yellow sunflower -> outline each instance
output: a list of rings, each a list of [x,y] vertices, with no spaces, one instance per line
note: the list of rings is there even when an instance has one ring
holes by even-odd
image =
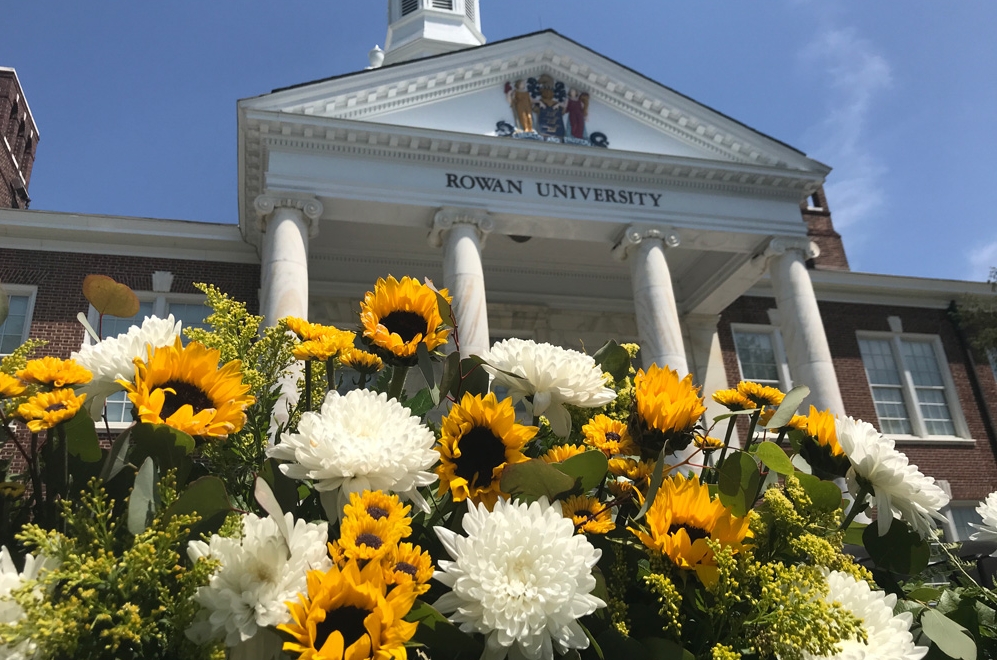
[[[18,379],[13,377],[6,373],[0,372],[0,399],[17,397],[23,395],[26,391],[25,385]]]
[[[392,523],[387,518],[375,519],[367,516],[356,518],[352,517],[343,519],[341,526],[339,544],[347,560],[356,560],[362,564],[369,561],[379,561],[390,553],[399,542],[406,530],[410,530],[407,523]]]
[[[92,378],[91,372],[73,360],[65,360],[50,356],[46,356],[39,359],[27,361],[25,368],[16,372],[17,377],[26,383],[48,386],[56,388],[69,387],[88,383]]]
[[[341,569],[335,565],[328,572],[310,571],[307,577],[307,594],[299,595],[300,602],[288,602],[292,622],[277,626],[279,630],[291,636],[294,640],[284,642],[283,650],[302,660],[405,660],[407,656],[405,645],[415,633],[418,624],[405,622],[403,618],[410,610],[417,596],[414,584],[399,584],[387,594],[381,564],[371,562],[361,571],[355,562],[350,561]]]
[[[815,475],[823,479],[832,479],[845,476],[850,466],[850,462],[844,452],[837,438],[834,414],[827,410],[820,412],[811,404],[809,414],[806,418],[806,425],[800,445],[800,453],[811,467]]]
[[[786,428],[799,431],[806,432],[808,427],[808,416],[802,415],[794,414],[791,419],[786,425]]]
[[[691,374],[680,380],[676,371],[653,364],[646,373],[642,370],[638,371],[634,383],[636,406],[635,415],[631,417],[630,433],[646,458],[656,456],[664,446],[667,454],[684,449],[691,440],[691,431],[706,409],[698,387],[693,385]]]
[[[411,505],[403,505],[397,495],[384,493],[378,490],[350,494],[350,502],[344,506],[344,518],[360,520],[364,519],[377,520],[387,519],[390,528],[402,530],[399,538],[406,538],[411,532],[411,518],[407,517],[411,509]]]
[[[420,546],[404,542],[399,544],[385,560],[383,565],[385,582],[389,585],[410,584],[415,584],[416,593],[420,595],[427,592],[430,588],[428,583],[433,576],[434,570],[432,559],[429,553],[422,550]]]
[[[389,275],[388,279],[378,279],[374,291],[366,294],[361,306],[361,321],[365,340],[383,357],[406,359],[413,362],[419,343],[425,343],[428,350],[432,351],[447,342],[450,328],[445,326],[439,310],[436,292],[417,280],[406,276],[399,281]],[[449,303],[451,298],[445,288],[439,291]]]
[[[43,430],[50,429],[61,423],[74,417],[86,399],[86,394],[76,395],[72,389],[66,388],[45,392],[39,392],[17,407],[17,416],[23,420],[32,433],[38,433]]]
[[[299,360],[314,360],[325,361],[345,350],[352,348],[356,337],[356,333],[329,327],[329,332],[312,339],[306,340],[294,346],[292,352],[295,358]]]
[[[561,502],[562,510],[564,517],[572,519],[578,533],[606,534],[615,528],[615,524],[612,520],[610,508],[603,503],[597,498],[580,495],[572,496]]]
[[[246,420],[245,410],[256,401],[254,397],[247,394],[251,387],[242,381],[240,361],[234,360],[219,368],[220,351],[192,341],[185,348],[178,337],[174,345],[149,350],[149,360],[135,360],[135,382],[122,380],[116,381],[125,388],[142,422],[167,425],[194,436],[223,437],[241,430]]]
[[[619,497],[633,493],[636,487],[636,493],[639,497],[642,491],[646,490],[650,484],[650,480],[656,465],[656,461],[650,460],[637,460],[627,457],[617,457],[609,460],[609,473],[617,479],[608,481],[609,489],[614,496]]]
[[[441,436],[438,450],[442,458],[436,472],[440,479],[439,493],[451,492],[454,501],[462,501],[469,498],[476,503],[485,503],[490,509],[502,493],[500,487],[501,476],[506,465],[528,460],[521,450],[536,434],[539,428],[516,423],[516,415],[510,398],[498,403],[494,392],[484,396],[465,393],[459,404],[455,405],[441,423]]]
[[[348,560],[338,540],[336,540],[328,543],[327,545],[330,557],[333,563],[337,566],[341,568],[345,566]]]
[[[736,389],[732,388],[731,389],[719,390],[712,395],[713,400],[718,403],[733,411],[747,410],[757,408],[757,405],[746,396]]]
[[[301,341],[307,341],[317,339],[331,332],[339,332],[338,329],[332,326],[326,326],[310,322],[304,319],[296,317],[286,317],[282,319],[286,322],[288,329],[295,333]]]
[[[759,406],[777,406],[781,404],[785,396],[783,392],[776,388],[749,381],[741,381],[737,386],[737,391]]]
[[[547,463],[560,463],[574,456],[584,454],[589,448],[583,445],[565,444],[555,446],[548,450],[540,459]]]
[[[697,435],[693,441],[695,446],[705,452],[709,452],[721,449],[724,445],[724,441],[716,437]]]
[[[663,482],[646,516],[648,530],[629,528],[648,548],[668,556],[677,567],[695,571],[702,582],[709,587],[718,580],[714,553],[705,542],[709,539],[718,542],[723,546],[730,546],[736,551],[740,549],[743,541],[750,536],[749,517],[737,518],[717,499],[711,499],[708,487],[696,478],[687,479],[679,474]]]
[[[380,357],[372,353],[354,348],[347,348],[342,351],[339,356],[340,362],[344,367],[350,368],[358,372],[368,374],[372,374],[381,370],[384,365]]]
[[[586,444],[601,451],[609,458],[616,455],[632,455],[637,454],[639,450],[632,440],[626,424],[602,414],[599,414],[592,418],[581,430]]]

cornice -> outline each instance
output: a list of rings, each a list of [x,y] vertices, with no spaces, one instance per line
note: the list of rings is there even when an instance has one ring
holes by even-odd
[[[618,241],[612,248],[612,253],[615,258],[622,261],[627,259],[631,250],[648,240],[659,240],[663,247],[670,248],[680,247],[681,241],[678,233],[672,228],[642,223],[636,223],[627,227]]]

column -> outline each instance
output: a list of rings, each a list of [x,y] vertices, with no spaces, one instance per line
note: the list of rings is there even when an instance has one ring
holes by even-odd
[[[717,329],[720,317],[713,314],[690,314],[685,317],[685,326],[688,330],[690,355],[692,360],[692,371],[695,383],[701,384],[707,410],[705,417],[707,423],[711,423],[714,417],[729,412],[725,407],[712,400],[712,393],[729,387]],[[713,434],[722,436],[726,429],[726,423],[722,421]],[[736,428],[732,436],[732,446],[739,447]]]
[[[768,267],[780,318],[780,327],[794,384],[807,385],[812,392],[801,408],[811,404],[821,410],[830,409],[833,414],[844,415],[845,411],[825,332],[811,280],[805,263],[806,259],[816,257],[819,253],[817,246],[804,237],[779,238],[772,240],[765,254],[769,259]]]
[[[636,317],[645,369],[655,362],[660,367],[668,366],[682,376],[689,373],[670,272],[665,256],[665,249],[679,246],[679,237],[673,231],[651,225],[634,224],[627,228],[620,241],[613,249],[615,257],[630,262]]]
[[[313,197],[274,193],[267,193],[257,197],[254,204],[259,218],[259,226],[263,232],[260,309],[265,325],[272,326],[282,317],[292,316],[308,319],[308,259],[309,239],[317,236],[319,219],[323,210],[323,204]]]
[[[485,211],[444,208],[435,215],[433,227],[428,239],[431,245],[443,248],[444,285],[453,297],[453,311],[456,319],[461,358],[473,355],[483,355],[490,347],[485,286],[481,258],[481,251],[488,233],[493,229],[493,223]]]

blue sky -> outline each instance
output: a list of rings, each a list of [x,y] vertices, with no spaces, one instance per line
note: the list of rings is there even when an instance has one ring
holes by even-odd
[[[657,0],[548,0],[482,0],[483,32],[492,41],[550,27],[697,100],[796,147],[835,168],[828,180],[829,204],[855,270],[920,276],[983,280],[997,260],[997,220],[991,200],[997,168],[997,42],[990,33],[997,22],[997,3],[990,0],[929,1],[791,0],[664,2]],[[0,64],[16,68],[42,135],[30,188],[34,209],[230,222],[236,222],[236,101],[281,87],[363,68],[369,48],[385,41],[387,0],[279,0],[172,0],[168,2],[33,0],[6,14]]]

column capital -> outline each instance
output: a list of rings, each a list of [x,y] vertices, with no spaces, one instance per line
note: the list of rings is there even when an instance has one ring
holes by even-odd
[[[303,218],[309,225],[309,238],[317,237],[319,230],[319,221],[324,209],[323,204],[314,196],[288,192],[267,192],[256,197],[254,201],[254,208],[257,214],[257,227],[265,233],[268,219],[277,208],[291,208],[301,211]]]
[[[807,237],[776,237],[772,239],[763,254],[766,259],[777,256],[781,256],[791,251],[797,251],[801,253],[804,259],[813,259],[819,256],[820,250],[816,243],[812,241]]]
[[[631,249],[639,245],[646,240],[660,240],[665,247],[671,248],[678,247],[681,243],[680,237],[673,228],[641,223],[636,223],[628,226],[612,249],[613,255],[621,261],[626,259]]]
[[[443,246],[443,235],[457,225],[470,225],[476,229],[480,244],[483,248],[486,237],[494,228],[494,222],[486,211],[479,209],[467,209],[448,207],[444,207],[435,214],[432,227],[427,240],[431,246],[439,248]]]

